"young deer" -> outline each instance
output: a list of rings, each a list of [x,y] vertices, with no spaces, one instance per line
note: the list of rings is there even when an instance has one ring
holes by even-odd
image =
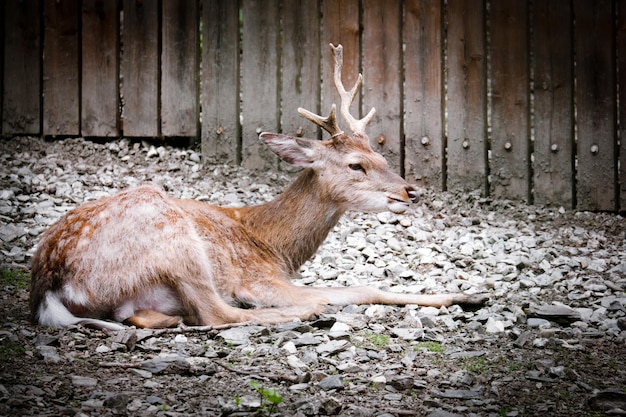
[[[259,138],[285,161],[305,169],[284,193],[269,203],[246,208],[223,208],[196,201],[171,198],[162,191],[149,186],[138,187],[81,206],[69,212],[43,235],[33,259],[30,304],[33,323],[58,327],[81,324],[102,328],[121,329],[122,325],[104,320],[111,319],[140,327],[154,328],[174,326],[182,321],[187,324],[216,326],[245,322],[274,323],[308,318],[323,311],[326,304],[416,304],[438,306],[459,303],[480,304],[485,297],[459,294],[395,294],[368,287],[320,288],[294,286],[290,280],[304,262],[312,256],[345,211],[350,210],[404,212],[417,197],[416,190],[389,169],[385,159],[371,149],[364,129],[375,113],[373,108],[364,119],[356,120],[348,110],[362,82],[361,76],[350,91],[345,90],[341,81],[342,47],[332,45],[335,61],[334,81],[341,97],[341,112],[353,133],[351,137],[338,128],[335,104],[326,118],[298,108],[301,114],[331,134],[329,141],[310,140],[272,133],[262,133]],[[238,303],[256,307],[252,309],[238,308]]]

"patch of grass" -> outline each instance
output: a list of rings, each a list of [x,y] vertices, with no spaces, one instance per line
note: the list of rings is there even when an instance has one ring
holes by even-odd
[[[487,360],[483,357],[469,357],[461,359],[464,362],[462,368],[468,371],[475,373],[480,374],[486,371],[488,367]]]
[[[13,286],[19,289],[28,289],[30,285],[30,275],[23,271],[7,269],[2,268],[4,269],[0,269],[0,285],[5,286]]]
[[[26,350],[24,346],[11,344],[9,345],[0,345],[0,362],[8,363],[13,361],[17,357],[25,354]]]
[[[390,341],[390,337],[388,335],[378,334],[379,333],[365,332],[364,337],[365,341],[370,345],[380,350],[385,348],[389,345]]]
[[[425,350],[429,352],[435,353],[439,353],[440,354],[444,352],[444,348],[442,344],[440,342],[434,341],[422,341],[424,342],[419,342],[415,344],[414,345],[414,350]]]

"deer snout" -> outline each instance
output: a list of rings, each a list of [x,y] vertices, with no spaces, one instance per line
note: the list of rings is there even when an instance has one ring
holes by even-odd
[[[419,194],[417,190],[413,187],[411,186],[407,186],[406,189],[407,194],[409,198],[412,203],[416,203],[417,202],[419,198]]]

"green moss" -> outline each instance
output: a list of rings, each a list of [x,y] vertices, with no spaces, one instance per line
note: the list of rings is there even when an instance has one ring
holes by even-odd
[[[30,284],[30,275],[23,271],[7,269],[0,269],[0,285],[5,286],[13,286],[19,289],[28,289]]]
[[[424,342],[419,342],[413,345],[414,346],[414,350],[418,351],[419,350],[425,350],[429,352],[436,353],[443,353],[444,349],[443,345],[439,342],[435,341],[422,341]]]

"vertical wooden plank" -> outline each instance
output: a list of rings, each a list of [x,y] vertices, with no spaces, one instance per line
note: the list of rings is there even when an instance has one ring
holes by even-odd
[[[114,1],[96,0],[83,0],[82,19],[82,65],[81,98],[81,131],[83,136],[104,137],[113,137],[118,136],[119,106],[119,16],[118,3]]]
[[[202,147],[203,163],[240,163],[241,141],[241,135],[239,118],[240,84],[239,53],[240,43],[239,20],[239,6],[237,1],[224,1],[204,0],[201,5],[203,18],[202,76],[201,81],[202,130]]]
[[[618,112],[619,122],[619,138],[620,142],[619,155],[619,170],[618,174],[619,192],[619,212],[626,212],[626,0],[618,0],[617,5],[618,20],[617,35],[618,65],[619,104]]]
[[[133,137],[155,137],[160,136],[159,107],[159,0],[123,0],[124,18],[122,36],[123,48],[121,72],[123,82],[122,86],[123,96],[123,135]]]
[[[426,0],[406,0],[405,5],[405,28],[404,32],[405,52],[405,131],[406,144],[405,175],[408,180],[424,186],[431,186],[440,189],[445,188],[445,180],[443,168],[445,160],[445,147],[442,122],[442,99],[442,53],[441,2]]]
[[[279,131],[279,101],[278,66],[279,62],[278,47],[279,21],[278,8],[278,0],[245,0],[243,4],[243,41],[242,66],[242,95],[243,99],[242,108],[243,117],[242,136],[242,165],[248,168],[261,170],[276,167],[278,159],[258,138],[259,134],[264,131]]]
[[[321,103],[320,114],[327,115],[333,103],[340,107],[339,96],[336,90],[333,79],[334,69],[334,59],[329,43],[336,45],[341,44],[343,47],[343,67],[342,80],[347,89],[351,88],[357,80],[360,71],[359,34],[359,0],[322,0],[322,26],[320,51],[322,76]],[[360,116],[360,94],[355,98],[352,108],[352,114]],[[338,113],[339,126],[348,131],[344,121]]]
[[[3,111],[4,80],[4,68],[5,46],[5,14],[6,16],[5,7],[5,2],[0,3],[0,120],[2,119]],[[0,134],[2,134],[2,128],[3,123],[0,123]]]
[[[492,66],[492,109],[491,162],[490,166],[491,178],[491,190],[495,197],[530,200],[530,157],[529,134],[529,95],[528,2],[516,0],[499,0],[491,2],[492,10],[491,36],[492,40],[491,60]]]
[[[362,95],[363,99],[362,113],[366,114],[372,107],[376,108],[376,115],[368,127],[367,131],[372,148],[386,157],[391,168],[398,173],[402,173],[402,103],[402,95],[401,91],[402,79],[401,39],[402,6],[400,0],[391,0],[383,2],[376,0],[363,0],[363,28],[362,39],[363,69],[364,82]]]
[[[4,4],[5,35],[4,40],[5,49],[3,78],[2,107],[2,134],[33,134],[37,135],[41,133],[40,117],[41,109],[40,105],[41,91],[41,48],[40,19],[42,15],[39,2],[32,1],[6,0]]]
[[[312,138],[319,138],[319,128],[299,115],[297,108],[302,107],[315,113],[321,114],[319,106],[320,86],[320,15],[319,2],[315,1],[307,2],[296,0],[283,0],[282,6],[283,40],[281,61],[282,75],[282,129],[284,133]]]
[[[189,137],[197,135],[199,122],[199,86],[198,82],[199,72],[198,54],[199,50],[199,26],[198,5],[197,1],[181,0],[167,0],[162,3],[162,36],[161,109],[161,132],[163,136],[176,137]]]
[[[533,170],[534,202],[543,205],[549,204],[560,205],[571,208],[573,204],[573,183],[574,179],[573,166],[574,142],[573,119],[573,92],[572,19],[571,4],[569,0],[546,0],[535,2],[533,14],[534,38],[533,46],[534,56],[534,133],[535,137],[533,151],[534,155]]]
[[[79,9],[77,0],[44,0],[44,48],[43,81],[43,135],[80,135],[80,114],[79,110],[80,102],[79,43]]]
[[[613,2],[609,0],[600,0],[591,2],[583,0],[574,0],[575,21],[575,43],[577,88],[575,94],[577,113],[576,117],[578,146],[577,185],[577,208],[585,210],[615,210],[617,205],[616,196],[617,192],[616,183],[616,111],[615,100],[616,94],[614,21],[613,20]]]
[[[485,5],[484,0],[469,0],[465,1],[449,1],[447,7],[447,99],[446,103],[447,113],[447,155],[446,180],[447,189],[465,191],[480,190],[487,193],[487,125],[486,54]]]

